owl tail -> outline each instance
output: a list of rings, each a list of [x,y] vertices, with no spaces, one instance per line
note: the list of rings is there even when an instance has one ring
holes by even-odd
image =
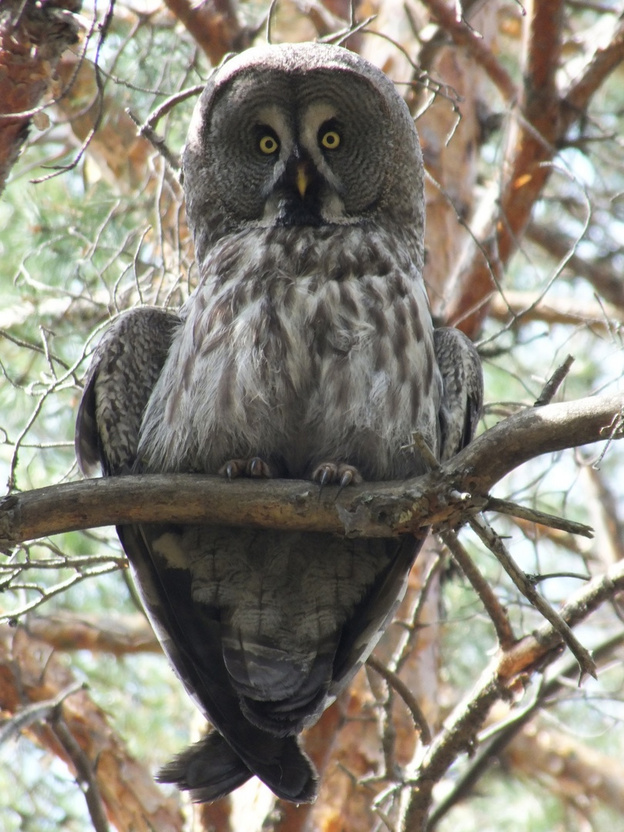
[[[175,784],[180,789],[189,791],[192,802],[211,802],[223,797],[244,783],[255,774],[280,798],[295,803],[310,803],[316,798],[318,789],[318,777],[308,757],[302,751],[294,738],[278,739],[267,735],[267,747],[259,750],[262,761],[255,759],[253,772],[218,732],[213,730],[206,737],[183,751],[161,769],[157,776],[159,782]]]

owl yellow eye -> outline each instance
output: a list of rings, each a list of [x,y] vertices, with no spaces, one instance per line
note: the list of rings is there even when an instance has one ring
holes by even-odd
[[[325,149],[332,150],[336,149],[340,144],[341,139],[340,135],[337,131],[333,130],[329,130],[321,134],[320,143]]]
[[[259,148],[261,152],[267,155],[271,155],[277,152],[279,148],[279,144],[276,138],[271,135],[265,135],[260,138],[259,143]]]

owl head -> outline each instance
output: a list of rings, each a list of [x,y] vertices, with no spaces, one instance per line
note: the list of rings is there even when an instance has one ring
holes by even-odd
[[[188,216],[200,263],[211,247],[223,237],[250,228],[303,227],[328,229],[352,225],[383,226],[411,237],[417,261],[422,259],[423,215],[423,175],[421,151],[411,115],[389,79],[369,62],[339,46],[308,43],[253,48],[231,59],[213,73],[195,109],[183,156],[183,172]]]

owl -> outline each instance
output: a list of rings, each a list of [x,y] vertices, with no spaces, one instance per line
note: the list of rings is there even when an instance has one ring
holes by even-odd
[[[413,477],[428,469],[409,437],[417,430],[442,461],[470,441],[482,406],[481,362],[471,342],[455,329],[434,329],[422,277],[424,220],[423,165],[413,119],[389,78],[362,58],[336,45],[304,44],[254,48],[229,60],[213,73],[194,111],[183,156],[183,183],[199,274],[198,286],[178,313],[142,307],[119,316],[95,350],[77,420],[77,456],[84,472],[100,462],[105,475],[181,472],[221,475],[226,481],[236,477],[309,479],[322,486]],[[319,779],[298,738],[347,685],[371,651],[397,607],[422,540],[409,535],[387,539],[355,539],[329,534],[169,523],[164,522],[117,528],[144,605],[173,668],[212,727],[203,739],[178,755],[159,775],[201,801],[217,800],[256,774],[280,798],[298,803],[315,800]]]

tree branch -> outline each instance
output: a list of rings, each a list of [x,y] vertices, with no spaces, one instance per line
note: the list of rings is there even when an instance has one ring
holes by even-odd
[[[216,0],[210,3],[194,3],[189,0],[164,0],[165,4],[176,18],[183,24],[209,58],[213,66],[218,64],[226,53],[243,49],[250,45],[251,41],[256,33],[244,27],[238,17],[236,4],[228,0]]]
[[[450,36],[456,45],[467,49],[479,65],[484,69],[503,97],[508,103],[514,104],[518,94],[518,90],[513,80],[507,71],[477,33],[467,25],[463,18],[457,17],[456,6],[452,6],[444,0],[422,0],[422,4],[426,7],[437,22]]]
[[[458,522],[462,514],[486,507],[485,499],[491,487],[510,471],[538,455],[623,436],[621,416],[624,405],[624,395],[610,394],[523,410],[489,429],[444,466],[428,475],[404,482],[366,483],[346,489],[337,496],[337,488],[324,488],[320,500],[318,487],[307,481],[268,480],[261,483],[244,480],[225,482],[219,477],[182,474],[128,476],[61,484],[5,497],[0,503],[0,549],[9,549],[21,542],[59,533],[114,524],[162,522],[220,524],[336,533],[352,536],[387,537],[405,533],[421,533],[422,527]]]
[[[110,725],[106,713],[94,703],[87,691],[76,686],[74,677],[62,658],[42,641],[29,635],[23,627],[0,627],[0,710],[16,718],[19,726],[30,738],[63,760],[79,778],[83,778],[102,796],[111,824],[120,832],[149,832],[154,829],[182,832],[183,820],[176,798],[166,795],[153,781],[150,772],[133,757]],[[62,702],[62,737],[58,735],[59,722],[54,720],[51,711]],[[97,812],[95,796],[90,806],[91,813]],[[42,712],[31,705],[45,704]],[[87,778],[85,766],[90,770]]]
[[[513,684],[521,674],[531,674],[556,658],[561,641],[560,635],[551,624],[544,624],[533,634],[524,638],[510,649],[499,654],[482,675],[478,684],[455,709],[446,722],[445,728],[414,762],[414,773],[407,783],[401,814],[403,832],[419,832],[426,829],[433,789],[460,754],[473,746],[476,737],[494,702],[507,697]],[[624,561],[620,561],[600,576],[592,580],[576,593],[560,610],[561,617],[570,628],[583,620],[605,601],[624,589]]]
[[[3,189],[10,171],[27,139],[35,109],[52,83],[59,58],[66,48],[78,40],[79,25],[73,13],[80,10],[81,0],[66,0],[62,2],[42,2],[9,0],[2,4],[0,15],[0,193]]]
[[[508,719],[496,723],[489,731],[486,727],[487,736],[483,737],[476,752],[465,769],[454,783],[452,790],[443,797],[431,813],[428,823],[428,832],[432,832],[439,822],[455,804],[467,796],[475,785],[482,774],[521,730],[551,698],[565,686],[567,681],[577,670],[577,661],[573,658],[556,675],[546,681],[542,680],[538,691],[528,705],[522,705],[517,709],[511,711]],[[614,650],[622,644],[624,633],[618,633],[595,648],[593,654],[596,661],[602,662],[610,658]]]

